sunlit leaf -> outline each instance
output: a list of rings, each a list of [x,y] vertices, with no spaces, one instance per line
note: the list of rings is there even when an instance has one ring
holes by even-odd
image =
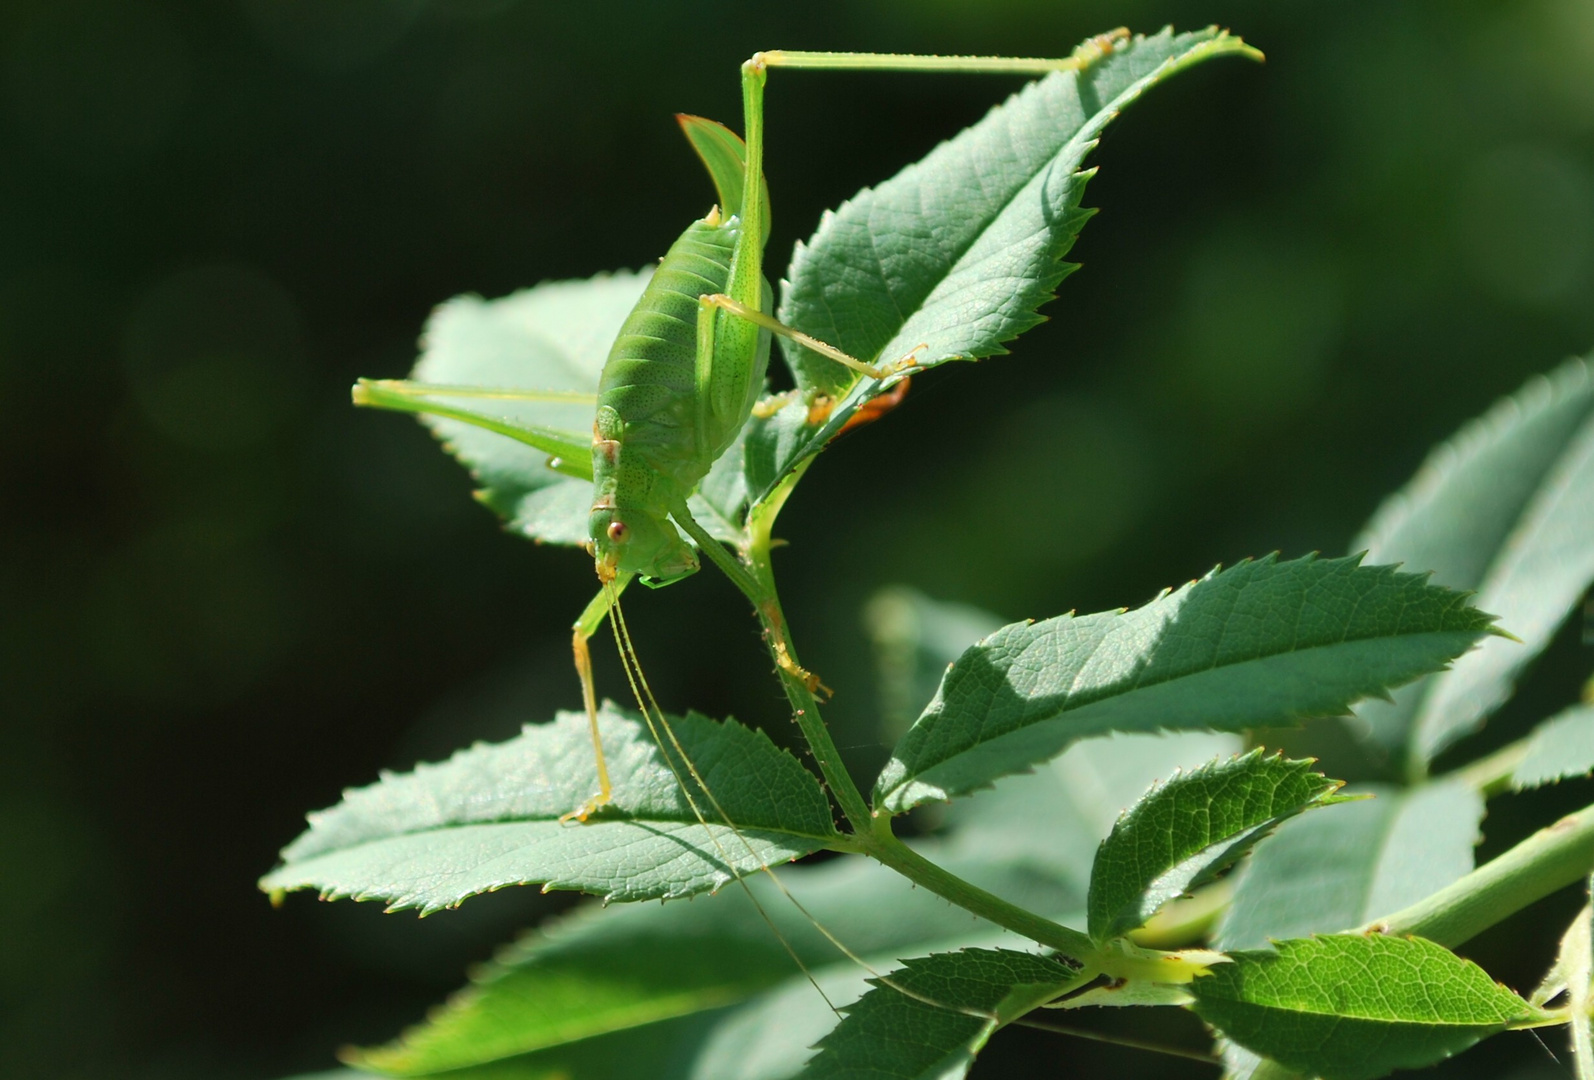
[[[1311,770],[1311,762],[1264,756],[1260,748],[1242,757],[1215,760],[1157,785],[1121,817],[1096,854],[1091,875],[1089,897],[1089,933],[1099,941],[1119,936],[1145,924],[1165,903],[1212,879],[1242,856],[1282,821],[1324,802],[1340,785]]]
[[[1234,1042],[1294,1069],[1328,1080],[1374,1080],[1400,1068],[1418,1068],[1447,1058],[1532,1012],[1526,1001],[1493,981],[1482,969],[1435,944],[1416,938],[1340,935],[1277,942],[1276,951],[1235,953],[1232,963],[1218,965],[1191,984],[1195,1012]]]
[[[1270,558],[1216,571],[1138,609],[1009,625],[968,650],[947,673],[934,700],[898,745],[875,785],[875,805],[898,813],[924,802],[959,796],[1051,757],[1079,738],[1111,731],[1202,729],[1236,730],[1342,713],[1355,701],[1444,666],[1490,630],[1490,618],[1467,605],[1465,597],[1389,567],[1360,566],[1358,558],[1286,560]]]
[[[783,321],[862,360],[889,364],[913,352],[920,370],[956,359],[974,359],[1004,352],[1003,344],[1043,320],[1036,310],[1053,297],[1061,280],[1076,267],[1062,260],[1091,213],[1080,205],[1090,175],[1080,167],[1108,123],[1147,88],[1213,55],[1260,55],[1226,32],[1209,29],[1185,34],[1164,33],[1118,42],[1110,53],[1079,72],[1056,73],[1027,87],[977,123],[892,179],[862,191],[823,218],[815,235],[794,252],[778,315]],[[809,424],[809,402],[798,400],[768,421],[754,420],[749,478],[755,498],[840,431],[859,405],[894,382],[869,379],[782,340],[799,389],[838,402],[825,419]]]
[[[622,271],[582,281],[546,282],[493,301],[462,295],[439,306],[429,319],[422,340],[422,352],[411,376],[416,382],[494,390],[522,390],[595,395],[601,370],[616,333],[652,275],[651,269],[635,272]],[[556,473],[547,466],[549,455],[461,420],[426,416],[425,422],[472,474],[479,486],[478,498],[505,518],[514,530],[538,541],[576,545],[587,539],[587,517],[591,501],[591,483]],[[509,421],[565,430],[590,439],[594,402],[438,396],[438,401]]]
[[[739,887],[687,904],[590,909],[528,936],[473,978],[473,984],[393,1045],[359,1053],[354,1062],[399,1075],[420,1075],[523,1054],[662,1020],[749,1002],[764,991],[787,985],[799,1003],[811,996],[824,1014],[823,1003],[781,943],[783,939],[811,971],[824,974],[846,1001],[862,992],[865,973],[842,956],[808,916],[856,952],[877,957],[999,936],[1001,932],[886,869],[865,859],[782,870],[781,881],[802,904],[801,911],[761,874],[747,882],[765,911],[761,916]],[[946,865],[1041,911],[1071,916],[1082,901],[1065,887],[1039,885],[1019,870],[934,852]],[[831,1025],[821,1018],[819,1026],[797,1043],[789,1062],[794,1073],[807,1056],[807,1047]],[[797,1005],[787,1002],[782,1024],[790,1028]]]
[[[317,888],[324,896],[385,900],[392,909],[419,908],[423,914],[458,903],[471,895],[509,885],[537,883],[548,889],[576,889],[617,901],[679,897],[717,889],[737,875],[816,851],[835,837],[828,803],[814,776],[762,734],[730,721],[717,723],[693,714],[672,721],[677,737],[725,814],[741,828],[700,824],[683,793],[682,783],[691,784],[705,817],[715,812],[674,755],[665,756],[637,717],[608,704],[599,717],[615,795],[609,807],[583,825],[563,823],[558,818],[581,806],[597,789],[593,751],[584,715],[563,712],[551,725],[528,725],[519,737],[497,745],[479,744],[438,765],[422,765],[409,774],[386,774],[376,785],[349,791],[341,804],[310,816],[310,828],[283,852],[284,864],[261,880],[267,891]]]
[[[526,938],[480,972],[469,986],[398,1042],[360,1055],[361,1064],[399,1075],[458,1069],[514,1055],[526,1064],[557,1071],[570,1063],[575,1042],[591,1050],[635,1024],[681,1028],[674,1055],[687,1061],[693,1080],[794,1076],[835,1019],[738,887],[690,903],[588,910]],[[1240,748],[1234,736],[1191,733],[1165,736],[1115,736],[1084,741],[1033,775],[1012,777],[958,807],[945,838],[920,848],[946,869],[1020,906],[1075,925],[1082,921],[1090,857],[1117,817],[1154,780]],[[901,955],[998,942],[996,929],[878,865],[860,859],[782,869],[779,876],[810,914],[854,951],[889,967]],[[748,881],[770,918],[835,1002],[846,1003],[864,993],[866,972],[851,964],[760,873]],[[694,1027],[656,1017],[711,1014],[716,1019]]]

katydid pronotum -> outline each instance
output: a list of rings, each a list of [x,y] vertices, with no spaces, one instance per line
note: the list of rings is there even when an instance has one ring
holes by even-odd
[[[662,260],[613,344],[591,403],[595,410],[591,435],[509,423],[439,399],[539,397],[534,391],[447,386],[391,381],[362,381],[354,391],[357,403],[462,420],[511,437],[549,454],[549,468],[593,483],[588,542],[600,583],[599,592],[574,624],[572,645],[596,759],[597,792],[566,817],[586,821],[609,801],[611,789],[599,728],[588,641],[608,618],[640,709],[660,742],[669,744],[710,806],[706,815],[683,777],[681,787],[692,812],[705,826],[711,813],[738,835],[653,703],[629,642],[618,598],[634,578],[659,588],[697,571],[701,551],[752,598],[757,591],[741,561],[695,520],[686,501],[761,404],[771,338],[776,333],[866,377],[883,393],[899,386],[914,365],[914,354],[858,359],[771,317],[771,289],[762,272],[763,248],[768,233],[769,201],[763,177],[763,90],[769,68],[976,72],[1034,75],[1083,68],[1111,51],[1126,34],[1121,31],[1095,38],[1065,59],[790,52],[760,52],[741,66],[745,143],[721,125],[688,116],[680,120],[718,190],[718,204],[684,231]],[[813,690],[819,682],[772,638],[776,664]],[[822,413],[823,402],[806,403]]]

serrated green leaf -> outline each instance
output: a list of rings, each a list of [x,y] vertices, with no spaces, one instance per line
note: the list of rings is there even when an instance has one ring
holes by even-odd
[[[559,817],[582,805],[598,788],[585,715],[562,712],[551,725],[528,725],[518,738],[496,745],[478,744],[448,760],[347,792],[340,805],[310,816],[310,828],[283,852],[284,864],[260,881],[266,891],[318,888],[324,896],[387,900],[392,909],[418,908],[425,914],[460,902],[471,895],[508,885],[538,883],[546,889],[576,889],[614,900],[674,898],[717,889],[732,877],[819,850],[835,837],[829,805],[814,776],[762,734],[729,720],[721,724],[693,714],[672,721],[678,739],[725,813],[741,828],[699,824],[670,765],[686,777],[684,766],[662,754],[638,718],[606,703],[599,717],[615,795],[611,805],[584,825],[560,823]],[[697,805],[713,813],[700,790]]]
[[[1110,833],[1119,816],[1155,782],[1219,756],[1240,752],[1241,740],[1234,735],[1204,732],[1163,734],[1114,734],[1082,741],[1030,774],[1002,778],[992,789],[949,807],[948,819],[952,829],[947,845],[954,850],[974,852],[1015,865],[1027,866],[1076,885],[1082,895],[1088,890],[1090,867],[1100,844]]]
[[[1091,874],[1088,907],[1090,935],[1101,942],[1143,926],[1165,903],[1214,878],[1286,819],[1323,803],[1341,785],[1311,770],[1311,762],[1265,756],[1259,748],[1243,756],[1212,761],[1154,787],[1120,818],[1097,852]]]
[[[620,327],[652,275],[651,267],[636,272],[622,271],[585,280],[548,282],[490,301],[468,294],[441,304],[428,321],[412,379],[419,383],[488,390],[518,390],[595,395],[604,362]],[[537,542],[578,546],[587,542],[592,483],[549,468],[549,454],[466,419],[430,415],[421,418],[480,485],[477,498],[507,520],[511,529]],[[520,400],[440,393],[427,400],[504,424],[565,432],[584,448],[590,448],[593,403],[564,400]],[[698,519],[717,538],[736,543],[746,493],[739,442],[719,460],[691,502]]]
[[[463,1068],[514,1053],[557,1072],[573,1050],[533,1050],[569,1038],[589,1048],[618,1037],[599,1033],[661,1015],[700,1015],[731,1002],[673,1052],[694,1080],[773,1080],[794,1075],[835,1019],[736,888],[691,903],[589,910],[529,936],[482,971],[466,989],[406,1037],[359,1060],[397,1075]],[[1240,748],[1234,736],[1192,733],[1162,736],[1115,736],[1085,741],[1032,775],[1007,778],[978,798],[959,805],[946,838],[919,847],[947,870],[1023,907],[1075,925],[1082,919],[1090,856],[1119,813],[1156,779]],[[813,916],[855,952],[890,966],[898,956],[999,942],[994,928],[872,862],[851,859],[781,870],[781,880]],[[766,911],[833,1000],[845,1004],[865,991],[864,973],[839,957],[832,946],[759,875],[748,880]],[[591,970],[599,994],[568,993],[564,981],[571,973]],[[682,957],[677,941],[693,942],[696,951]],[[624,1076],[624,1068],[591,1074]]]
[[[1539,724],[1532,732],[1525,755],[1513,772],[1511,780],[1513,788],[1519,791],[1534,788],[1566,778],[1589,775],[1594,769],[1594,704],[1571,707]]]
[[[1373,1080],[1397,1069],[1422,1067],[1447,1058],[1532,1012],[1526,1002],[1491,979],[1481,968],[1433,943],[1418,938],[1342,935],[1277,942],[1275,952],[1240,953],[1191,984],[1195,1012],[1233,1041],[1293,1069],[1329,1080]]]
[[[1371,740],[1390,751],[1410,743],[1410,752],[1423,763],[1473,729],[1508,696],[1517,673],[1544,648],[1556,627],[1594,579],[1594,370],[1582,359],[1569,362],[1546,377],[1536,377],[1432,452],[1411,483],[1383,505],[1352,547],[1369,550],[1369,560],[1401,562],[1410,570],[1434,570],[1436,583],[1478,591],[1477,605],[1498,615],[1501,626],[1521,640],[1489,642],[1444,673],[1407,689],[1392,702],[1369,701],[1356,710]]]
[[[412,378],[419,382],[452,386],[595,394],[602,367],[617,331],[648,282],[652,269],[601,275],[588,280],[548,282],[490,301],[467,294],[441,304],[428,320]],[[547,454],[461,420],[425,416],[424,421],[480,484],[478,498],[506,519],[513,530],[541,542],[578,545],[586,540],[592,484],[549,470]],[[515,423],[565,430],[589,438],[594,405],[565,401],[523,401],[441,396],[438,400]]]
[[[1058,73],[1028,86],[976,124],[879,186],[862,191],[824,218],[813,238],[795,249],[779,310],[781,320],[866,361],[892,362],[914,351],[921,370],[955,359],[973,359],[1004,353],[1003,344],[1042,320],[1037,312],[1074,266],[1062,261],[1090,213],[1080,205],[1090,173],[1080,168],[1105,126],[1145,90],[1196,62],[1224,54],[1260,55],[1236,38],[1211,28],[1177,36],[1171,31],[1118,43],[1108,55],[1078,72]],[[808,425],[806,403],[797,401],[769,420],[754,420],[748,481],[755,498],[840,431],[857,407],[895,382],[867,379],[782,340],[799,389],[828,395],[838,403],[824,422]]]
[[[1078,739],[1112,730],[1242,729],[1343,713],[1353,701],[1437,670],[1489,631],[1491,618],[1468,606],[1465,597],[1389,567],[1359,566],[1359,558],[1280,560],[1271,557],[1216,571],[1136,610],[1009,625],[967,651],[946,675],[934,700],[898,745],[875,785],[875,806],[899,813],[925,802],[962,795],[1053,756]]]
[[[953,1080],[964,1075],[993,1032],[1065,990],[1073,980],[1072,970],[1057,960],[1008,950],[965,950],[909,960],[855,1003],[845,1008],[843,1021],[818,1044],[819,1051],[801,1075],[807,1080],[845,1077],[852,1080]]]
[[[360,1053],[352,1062],[395,1075],[418,1075],[459,1068],[743,1002],[777,986],[789,986],[797,998],[817,995],[741,888],[693,903],[585,910],[527,937],[474,977],[472,985],[393,1045]],[[853,859],[782,871],[780,880],[810,915],[857,953],[873,957],[998,937],[1001,932],[873,862]],[[811,971],[828,974],[846,1001],[862,992],[863,975],[761,874],[747,882],[776,929]],[[953,855],[944,864],[1025,905],[1057,915],[1076,913],[1083,897],[1067,888],[1035,881],[1026,872]],[[821,1023],[795,1045],[789,1072],[795,1072],[807,1055],[806,1050],[831,1024]],[[783,1024],[791,1026],[792,1003],[786,1003]]]
[[[1405,791],[1386,787],[1361,786],[1350,790],[1376,798],[1342,805],[1288,822],[1257,847],[1237,885],[1233,899],[1216,942],[1224,950],[1262,947],[1271,939],[1347,930],[1421,900],[1470,872],[1484,809],[1482,797],[1465,784],[1438,781]]]

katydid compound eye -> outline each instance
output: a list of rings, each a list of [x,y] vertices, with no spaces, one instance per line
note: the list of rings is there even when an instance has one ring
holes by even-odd
[[[620,521],[612,521],[607,529],[607,534],[610,540],[614,542],[621,542],[625,540],[628,534],[628,530],[625,524]]]

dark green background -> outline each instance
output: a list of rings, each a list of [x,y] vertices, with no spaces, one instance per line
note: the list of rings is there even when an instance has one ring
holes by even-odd
[[[1345,550],[1364,516],[1459,422],[1594,338],[1594,8],[1571,0],[1510,4],[913,0],[716,5],[488,0],[9,0],[0,10],[0,1066],[4,1076],[265,1078],[323,1065],[339,1042],[384,1038],[460,982],[462,969],[556,902],[516,889],[426,921],[298,896],[274,913],[252,885],[303,820],[342,789],[578,703],[566,628],[594,585],[585,557],[512,539],[468,498],[468,480],[410,420],[349,408],[353,377],[405,373],[426,312],[441,299],[647,263],[712,199],[670,115],[682,109],[740,124],[735,65],[757,47],[1062,54],[1109,27],[1227,24],[1269,53],[1265,67],[1224,60],[1161,87],[1110,129],[1086,203],[1103,208],[1073,252],[1085,265],[1012,356],[919,379],[899,413],[837,444],[812,471],[784,517],[787,607],[806,661],[838,691],[830,716],[860,772],[880,761],[861,603],[876,585],[899,581],[1017,618],[1124,605],[1245,554]],[[1004,79],[787,73],[769,88],[768,174],[775,206],[772,273],[825,207],[886,176],[980,114],[1016,84]],[[791,737],[753,622],[727,584],[709,573],[629,605],[642,657],[665,704],[739,716]],[[1208,1075],[1210,1069],[1031,1033],[999,1038],[985,1074]],[[1472,954],[1526,990],[1573,902],[1561,897],[1479,940]],[[1568,701],[1594,659],[1569,629],[1493,738]],[[1493,807],[1485,855],[1590,792],[1572,785]],[[1554,1067],[1528,1035],[1496,1040],[1444,1072],[1487,1077]],[[1200,1042],[1194,1021],[1153,1023],[1157,1035]]]

